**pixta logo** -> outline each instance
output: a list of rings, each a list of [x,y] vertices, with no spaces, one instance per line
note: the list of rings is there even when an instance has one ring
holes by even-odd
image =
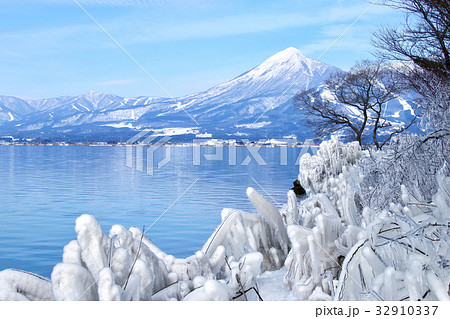
[[[264,166],[268,165],[268,161],[263,157],[268,152],[260,152],[263,147],[269,147],[275,151],[270,153],[271,157],[270,164],[275,165],[286,166],[293,163],[292,157],[288,158],[289,155],[288,148],[294,146],[297,151],[295,165],[299,165],[301,157],[307,153],[314,155],[317,153],[319,141],[309,139],[300,145],[296,139],[284,139],[251,141],[247,139],[243,139],[239,141],[234,140],[202,139],[197,139],[192,140],[189,144],[192,149],[192,166],[199,166],[208,161],[221,161],[230,166],[247,166],[253,163],[253,165]],[[174,145],[170,144],[172,137],[157,135],[153,132],[149,130],[143,130],[128,140],[126,148],[126,166],[149,175],[154,175],[156,169],[160,169],[172,161],[172,154]],[[278,152],[278,159],[274,163],[273,153]]]
[[[169,136],[162,136],[156,135],[149,130],[143,130],[128,140],[127,139],[126,154],[126,166],[138,170],[136,171],[144,172],[149,175],[154,175],[154,166],[156,165],[157,169],[160,169],[169,163],[172,158],[172,152],[171,147],[165,144],[172,138]],[[155,163],[155,152],[160,148],[164,148],[164,158]]]

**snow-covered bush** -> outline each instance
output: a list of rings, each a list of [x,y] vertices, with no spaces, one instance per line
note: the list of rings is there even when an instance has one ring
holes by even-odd
[[[364,177],[362,184],[364,201],[366,205],[375,208],[387,208],[390,202],[399,202],[401,194],[401,186],[405,185],[416,197],[421,197],[424,201],[429,202],[437,191],[436,175],[444,166],[444,175],[450,175],[450,84],[448,76],[438,75],[428,71],[405,64],[401,71],[406,77],[407,85],[412,85],[415,94],[420,93],[415,99],[415,113],[418,117],[419,122],[418,129],[423,133],[419,135],[405,134],[394,137],[385,152],[371,152],[370,156],[366,157],[361,166]]]
[[[369,156],[365,157],[360,167],[361,173],[363,177],[361,184],[362,191],[362,200],[366,206],[373,208],[387,208],[391,202],[398,202],[401,198],[402,191],[401,188],[404,184],[416,198],[429,203],[432,199],[433,195],[437,192],[438,188],[436,177],[437,174],[442,168],[445,175],[450,175],[450,136],[444,137],[437,139],[424,136],[404,135],[395,138],[385,151],[372,151]]]
[[[368,300],[447,300],[450,277],[449,223],[450,219],[450,178],[445,176],[445,167],[435,176],[437,189],[430,204],[402,185],[399,202],[391,203],[386,210],[364,206],[362,199],[360,168],[356,165],[364,154],[350,144],[345,145],[333,138],[329,141],[322,143],[317,156],[307,155],[301,158],[299,179],[304,184],[309,196],[299,207],[298,225],[288,225],[288,232],[292,247],[285,264],[287,269],[285,283],[303,299]]]
[[[449,228],[450,216],[450,177],[445,177],[442,171],[436,175],[438,190],[431,203],[420,202],[403,187],[400,204],[391,203],[389,209],[375,212],[368,209],[364,212],[365,226],[363,230],[359,235],[359,240],[347,255],[344,261],[335,298],[339,300],[353,300],[357,299],[382,300],[449,300],[450,266]]]
[[[340,263],[344,257],[357,240],[357,235],[360,231],[362,211],[357,191],[359,174],[356,165],[363,156],[358,143],[343,144],[334,137],[329,141],[323,142],[317,154],[313,156],[306,154],[301,158],[299,179],[304,186],[309,196],[299,208],[299,216],[295,223],[288,226],[288,232],[292,247],[285,263],[287,270],[285,284],[296,292],[301,299],[307,299],[312,296],[314,300],[320,299],[324,300],[331,299],[334,294],[334,282],[340,272]]]
[[[419,72],[410,76],[417,91],[421,93],[421,98],[417,101],[419,118],[423,135],[401,135],[392,140],[387,150],[380,152],[371,152],[360,165],[360,172],[363,177],[361,183],[361,201],[366,208],[365,219],[367,224],[360,235],[361,240],[347,257],[348,263],[343,264],[344,271],[349,276],[340,278],[337,298],[349,300],[355,299],[355,292],[362,287],[368,299],[409,300],[449,300],[450,263],[449,242],[450,200],[450,115],[449,80],[424,72]]]

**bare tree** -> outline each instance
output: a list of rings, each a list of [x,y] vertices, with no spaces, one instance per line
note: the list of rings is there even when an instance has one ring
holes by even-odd
[[[356,64],[349,72],[339,72],[332,75],[325,83],[322,89],[307,90],[297,94],[294,101],[296,106],[304,111],[308,117],[307,124],[317,130],[319,134],[324,136],[343,129],[351,132],[355,139],[361,146],[364,135],[370,134],[373,141],[377,148],[381,149],[394,135],[407,129],[411,124],[392,130],[394,125],[383,116],[384,108],[387,102],[397,98],[403,89],[401,85],[396,79],[396,72],[381,61],[369,61],[365,60]],[[380,141],[380,132],[389,127],[392,132]]]
[[[450,2],[447,0],[385,0],[383,4],[402,11],[406,14],[405,22],[399,27],[385,27],[375,34],[374,44],[377,48],[381,49],[380,54],[384,57],[400,61],[412,61],[422,69],[433,73],[440,76],[449,77],[450,73]]]
[[[397,28],[387,27],[380,29],[375,35],[374,43],[379,50],[379,56],[402,62],[403,67],[398,67],[402,76],[398,79],[421,96],[416,100],[416,113],[419,117],[422,135],[403,135],[393,139],[386,153],[372,154],[362,165],[364,181],[361,186],[364,190],[363,197],[373,207],[385,207],[400,198],[402,191],[400,185],[404,185],[413,190],[417,198],[423,198],[427,203],[431,201],[439,186],[436,182],[436,176],[440,170],[446,176],[450,176],[450,60],[449,56],[450,42],[450,2],[446,0],[387,0],[382,3],[406,13],[406,20]]]
[[[412,89],[421,94],[418,104],[421,115],[421,122],[427,134],[434,130],[433,136],[449,137],[450,116],[448,91],[450,87],[450,2],[446,0],[385,0],[383,4],[402,11],[407,15],[403,24],[398,28],[388,27],[380,29],[375,35],[374,44],[379,50],[378,55],[387,58],[405,62],[402,72],[407,83]]]

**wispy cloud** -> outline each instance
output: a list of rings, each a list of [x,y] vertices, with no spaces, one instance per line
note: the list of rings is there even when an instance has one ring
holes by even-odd
[[[133,7],[154,6],[182,5],[186,5],[189,1],[183,0],[167,0],[163,1],[159,0],[77,0],[81,5],[92,6],[120,6],[124,7],[129,6]],[[195,2],[206,2],[203,0],[191,0],[191,4]],[[68,1],[74,1],[72,0],[65,0]]]
[[[347,50],[351,47],[351,52],[360,51],[366,51],[370,49],[371,45],[369,40],[371,36],[371,30],[366,27],[360,26],[354,26],[342,39],[333,46],[332,51],[343,49]],[[342,32],[348,26],[344,24],[335,24],[337,25],[330,26],[321,32],[323,36],[299,47],[302,52],[308,56],[315,58],[315,55],[319,54],[329,47],[330,45]]]
[[[200,5],[206,5],[212,1],[200,0],[76,0],[82,5],[92,7],[139,7],[162,6],[177,6]],[[63,5],[69,4],[73,4],[75,2],[72,0],[21,0],[29,3],[45,3]],[[11,2],[16,0],[1,0]]]
[[[94,39],[96,32],[95,26],[84,24],[75,25],[51,28],[43,28],[39,30],[26,30],[11,32],[0,33],[0,43],[4,43],[6,48],[8,48],[10,55],[14,52],[24,58],[31,56],[77,49],[102,45],[107,41],[99,41],[99,38]]]
[[[136,44],[159,43],[200,39],[209,39],[267,32],[293,28],[320,26],[325,29],[340,23],[344,23],[359,14],[368,5],[364,3],[346,8],[339,7],[325,9],[315,14],[281,12],[265,13],[231,14],[221,17],[205,17],[201,19],[184,19],[173,17],[166,20],[155,20],[141,13],[134,12],[116,18],[103,21],[100,16],[99,20],[102,24],[120,43],[125,45]],[[19,32],[0,33],[0,41],[8,43],[8,47],[22,49],[15,52],[26,52],[25,47],[32,47],[37,54],[41,50],[47,53],[53,50],[58,51],[77,50],[81,48],[101,48],[107,46],[114,46],[98,27],[93,24],[87,22],[82,24],[36,30],[27,30]],[[98,1],[88,0],[76,0],[81,3],[112,4],[148,4],[159,1],[145,0],[102,0]],[[379,9],[372,11],[372,15],[382,14]],[[37,1],[54,1],[52,0],[33,0]]]
[[[113,37],[172,91],[176,88],[183,94],[203,89],[242,72],[277,51],[289,46],[295,46],[314,59],[359,15],[367,8],[367,2],[358,0],[325,0],[315,3],[306,1],[232,0],[77,0]],[[139,77],[138,71],[110,38],[71,0],[0,0],[0,8],[11,13],[11,21],[4,20],[0,32],[0,60],[3,72],[11,75],[0,84],[5,92],[23,91],[27,87],[52,87],[56,94],[87,90],[93,86],[102,87],[109,91],[121,91],[121,95],[156,94],[148,83],[130,79]],[[360,59],[357,55],[368,51],[369,27],[386,22],[387,14],[375,6],[332,50],[326,57],[328,63],[342,67],[341,60]],[[226,71],[213,71],[225,65]],[[205,74],[196,74],[197,70],[205,70]]]
[[[129,17],[118,20],[105,23],[105,27],[111,32],[119,36],[127,34],[121,40],[126,43],[153,43],[215,38],[225,37],[274,31],[292,28],[297,28],[315,26],[331,25],[337,23],[343,23],[352,19],[359,14],[368,6],[365,2],[361,5],[357,5],[347,8],[333,8],[325,9],[313,15],[311,14],[299,12],[284,12],[236,14],[219,17],[205,17],[201,19],[189,20],[185,20],[156,22],[146,18],[135,18]]]
[[[112,80],[104,81],[93,83],[93,86],[114,86],[125,85],[133,83],[137,81],[137,79],[124,79],[120,80]]]

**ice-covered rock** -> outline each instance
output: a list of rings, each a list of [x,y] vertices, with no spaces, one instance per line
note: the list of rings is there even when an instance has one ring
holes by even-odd
[[[55,300],[66,301],[75,301],[98,300],[97,284],[88,269],[79,264],[67,262],[68,263],[59,263],[54,268],[51,277],[52,284],[51,285]]]
[[[8,269],[0,272],[0,300],[11,301],[25,301],[30,300],[39,301],[54,300],[51,283],[49,279],[30,273],[23,271],[12,269]]]

